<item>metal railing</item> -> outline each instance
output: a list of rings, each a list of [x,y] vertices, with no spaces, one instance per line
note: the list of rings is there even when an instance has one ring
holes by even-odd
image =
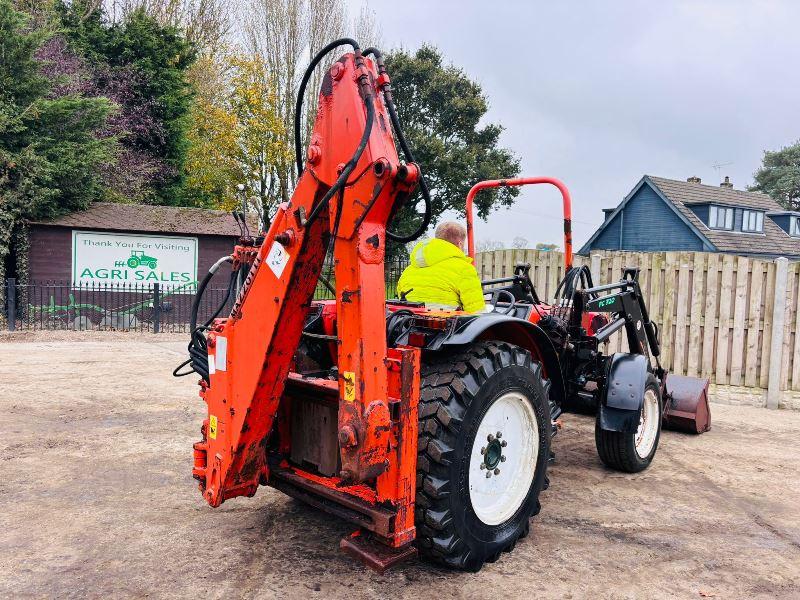
[[[22,283],[8,278],[5,282],[5,305],[2,312],[9,330],[92,330],[160,332],[188,332],[191,310],[196,291],[196,283],[177,285],[130,283],[108,283],[74,284],[63,281],[34,281]],[[198,312],[198,323],[205,323],[226,298],[227,287],[209,286],[204,293]],[[404,260],[394,260],[386,267],[386,285],[387,297],[395,297],[396,284],[402,270],[408,262]],[[321,281],[315,292],[314,299],[332,299],[333,295]],[[333,264],[326,261],[322,275],[334,285]],[[220,315],[228,315],[235,299],[232,295],[225,303]]]

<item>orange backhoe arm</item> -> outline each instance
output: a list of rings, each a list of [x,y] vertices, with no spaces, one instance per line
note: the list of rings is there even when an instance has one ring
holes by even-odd
[[[378,500],[411,497],[411,512],[396,527],[409,529],[405,538],[392,542],[398,544],[413,540],[413,481],[394,472],[399,461],[389,460],[399,435],[390,414],[390,398],[402,395],[391,372],[415,363],[418,387],[418,354],[408,357],[395,350],[386,355],[384,262],[387,222],[416,186],[420,174],[416,166],[399,161],[386,108],[380,92],[389,79],[358,51],[343,56],[325,72],[304,171],[290,202],[281,204],[260,248],[237,247],[233,260],[252,264],[229,318],[215,320],[208,337],[209,381],[201,393],[208,406],[208,417],[203,425],[203,439],[195,445],[195,466],[193,472],[209,505],[217,506],[230,497],[254,494],[259,484],[270,480],[267,448],[292,364],[331,236],[335,237],[334,255],[338,330],[338,382],[305,380],[302,385],[315,386],[321,395],[336,387],[339,395],[338,439],[341,457],[340,485],[377,480]],[[416,429],[404,433],[414,446],[400,445],[405,454],[411,450],[410,473],[414,476]],[[364,151],[357,160],[349,164],[360,144]],[[340,178],[347,177],[344,186],[336,187]]]

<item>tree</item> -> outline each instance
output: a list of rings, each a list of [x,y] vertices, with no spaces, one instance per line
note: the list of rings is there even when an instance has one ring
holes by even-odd
[[[410,146],[422,169],[431,190],[434,223],[445,210],[455,210],[463,214],[466,195],[471,186],[480,180],[513,177],[520,173],[520,163],[511,151],[499,146],[499,137],[503,128],[496,123],[481,124],[488,109],[488,102],[479,84],[468,77],[463,70],[451,65],[445,65],[441,52],[434,47],[425,45],[413,54],[401,49],[388,54],[386,61],[399,117]],[[515,186],[482,192],[474,199],[478,215],[485,219],[493,208],[512,205],[519,192]],[[403,231],[411,229],[405,224]]]
[[[122,187],[121,194],[123,200],[158,204],[179,205],[184,203],[183,184],[184,163],[188,145],[186,135],[190,123],[189,114],[192,104],[192,89],[187,79],[187,72],[195,59],[195,51],[175,27],[161,25],[141,9],[133,10],[121,22],[109,23],[101,9],[89,10],[85,7],[89,0],[77,0],[68,5],[62,2],[56,5],[64,33],[71,46],[89,64],[98,93],[112,97],[119,106],[118,136],[122,147],[118,169],[111,169]],[[138,172],[138,165],[142,165],[143,184],[129,189],[123,188],[128,169]]]
[[[499,241],[488,239],[482,239],[477,241],[476,246],[476,252],[487,252],[504,249],[504,243]]]
[[[559,249],[558,245],[554,244],[542,243],[537,243],[535,247],[536,250],[543,251],[556,251]]]
[[[242,179],[236,158],[238,150],[236,130],[238,126],[236,115],[231,111],[226,102],[216,102],[204,96],[198,96],[191,111],[192,125],[188,133],[189,149],[185,160],[187,196],[192,199],[192,204],[228,209],[232,209],[236,204],[236,183]]]
[[[191,144],[187,162],[187,183],[190,190],[202,196],[205,203],[230,208],[237,205],[240,200],[236,186],[242,183],[245,187],[244,193],[266,224],[270,221],[278,200],[271,192],[272,166],[290,160],[290,149],[286,146],[283,125],[277,106],[277,95],[264,61],[260,56],[233,54],[226,58],[226,80],[224,86],[211,96],[199,96],[193,111],[194,122],[189,135]]]
[[[354,31],[360,44],[365,48],[378,42],[380,37],[373,14],[363,8],[354,22],[349,19],[344,0],[247,0],[244,4],[243,25],[246,54],[263,57],[266,71],[271,75],[277,100],[276,106],[283,125],[283,143],[289,151],[286,156],[270,166],[269,193],[275,202],[288,201],[296,183],[296,171],[294,157],[294,117],[296,96],[307,62],[323,47],[332,41]],[[313,126],[321,82],[325,71],[340,54],[350,51],[349,46],[334,50],[316,69],[309,81],[304,98],[301,133],[303,146]]]
[[[753,191],[759,191],[768,194],[787,210],[800,210],[800,139],[793,144],[776,151],[765,151],[762,166],[754,173],[755,184],[747,189]]]
[[[180,31],[185,40],[200,54],[213,54],[224,42],[232,27],[231,3],[224,0],[112,0],[107,2],[109,18],[114,23],[123,22],[135,13],[142,12],[156,21],[160,26]]]
[[[521,236],[516,236],[513,240],[511,246],[512,249],[527,249],[530,243],[527,239]]]
[[[342,0],[249,0],[246,4],[247,18],[244,22],[245,47],[248,54],[262,57],[267,72],[273,76],[278,112],[284,131],[283,142],[290,151],[282,160],[270,165],[269,192],[274,201],[280,202],[289,200],[296,181],[294,158],[294,110],[297,91],[309,56],[317,52],[320,47],[343,35],[345,12]],[[308,85],[305,105],[307,114],[313,114],[320,82],[315,76]]]
[[[51,217],[85,207],[91,202],[101,197],[104,189],[98,167],[113,158],[114,140],[98,135],[112,109],[111,102],[102,98],[86,98],[77,93],[54,96],[52,83],[42,74],[36,54],[45,41],[45,34],[40,30],[31,28],[27,17],[14,9],[9,0],[0,0],[0,199],[0,271],[5,271],[10,251],[10,241],[25,219]]]

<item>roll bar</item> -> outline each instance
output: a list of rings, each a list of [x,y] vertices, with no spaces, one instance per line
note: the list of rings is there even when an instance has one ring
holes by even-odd
[[[466,199],[466,210],[468,245],[468,254],[474,261],[475,257],[474,236],[474,221],[473,208],[475,195],[481,190],[491,188],[529,185],[538,184],[549,184],[555,186],[561,193],[563,201],[564,225],[564,256],[565,272],[571,268],[573,263],[572,248],[571,217],[571,197],[565,184],[556,178],[546,177],[528,177],[524,178],[493,180],[488,180],[477,183],[470,190]]]

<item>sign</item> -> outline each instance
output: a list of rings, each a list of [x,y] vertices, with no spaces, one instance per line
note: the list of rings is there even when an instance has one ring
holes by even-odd
[[[151,235],[72,231],[72,286],[101,285],[118,286],[123,285],[142,286],[146,289],[152,289],[152,283],[159,283],[165,288],[185,287],[185,293],[193,293],[197,277],[197,266],[198,246],[197,238],[155,236]]]

